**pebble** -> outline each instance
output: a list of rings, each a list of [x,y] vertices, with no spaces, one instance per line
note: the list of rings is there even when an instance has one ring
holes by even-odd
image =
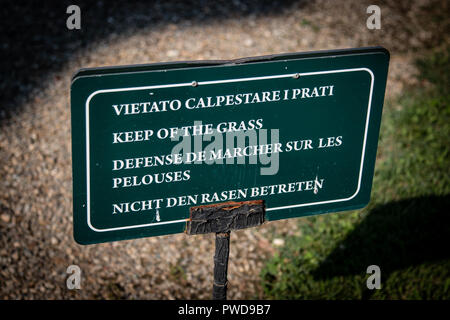
[[[273,245],[277,247],[279,247],[284,246],[285,242],[285,240],[281,238],[275,238],[273,241]]]

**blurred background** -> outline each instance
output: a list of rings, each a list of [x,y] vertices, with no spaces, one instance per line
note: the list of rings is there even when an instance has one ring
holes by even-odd
[[[208,299],[212,290],[214,235],[187,236],[182,234],[86,246],[76,245],[72,235],[72,197],[70,107],[69,94],[72,75],[80,68],[183,60],[228,59],[270,54],[381,45],[390,51],[391,59],[371,203],[362,210],[268,223],[261,227],[233,232],[229,265],[229,299],[450,299],[450,201],[449,62],[450,2],[443,0],[385,0],[381,1],[349,0],[260,1],[256,0],[200,1],[17,1],[2,1],[0,11],[0,299]],[[66,8],[73,3],[81,8],[81,30],[68,30]],[[67,267],[74,264],[82,270],[80,291],[66,288]],[[373,3],[381,8],[381,29],[368,29],[366,8]],[[367,290],[368,265],[378,265],[381,269],[381,290]]]

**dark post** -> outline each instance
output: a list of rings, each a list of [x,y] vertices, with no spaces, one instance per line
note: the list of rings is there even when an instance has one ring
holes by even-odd
[[[215,300],[226,300],[227,286],[227,278],[228,262],[230,246],[230,231],[234,230],[247,228],[263,224],[265,217],[265,209],[263,200],[254,200],[256,201],[234,202],[229,202],[211,205],[198,206],[190,208],[190,218],[187,222],[186,229],[186,233],[190,235],[210,233],[216,233],[214,263],[214,275],[213,294],[212,298]]]
[[[226,300],[227,288],[227,274],[229,253],[230,235],[230,231],[225,233],[216,233],[215,244],[214,267],[214,276],[213,291],[212,300]]]

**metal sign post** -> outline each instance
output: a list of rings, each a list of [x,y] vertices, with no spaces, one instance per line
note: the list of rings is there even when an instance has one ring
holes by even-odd
[[[257,226],[263,224],[265,220],[265,212],[264,201],[260,200],[237,202],[229,202],[212,205],[199,206],[190,208],[190,216],[186,226],[186,233],[189,235],[212,233],[216,233],[215,244],[214,267],[214,275],[213,292],[212,296],[214,300],[225,300],[227,291],[227,279],[228,261],[230,246],[230,238],[231,230],[237,230]]]
[[[228,266],[228,262],[230,247],[230,231],[223,233],[216,233],[215,244],[214,267],[214,278],[212,298],[214,300],[226,300],[227,296],[227,289],[228,281],[227,276]]]

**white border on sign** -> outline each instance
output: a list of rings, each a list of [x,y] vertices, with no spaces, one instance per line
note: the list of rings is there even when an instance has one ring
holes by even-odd
[[[348,201],[352,199],[359,193],[361,184],[366,145],[368,129],[372,100],[374,80],[374,74],[369,68],[354,68],[352,69],[345,69],[324,71],[301,73],[293,73],[289,74],[268,76],[209,81],[199,81],[197,85],[206,85],[228,83],[253,81],[285,78],[289,78],[300,75],[300,77],[312,75],[362,71],[367,71],[371,77],[371,81],[369,98],[364,137],[358,182],[358,186],[356,192],[350,197],[341,199],[291,205],[271,208],[266,208],[266,211],[270,211],[286,209],[339,202]],[[96,232],[104,232],[129,229],[139,228],[160,225],[185,222],[189,219],[184,219],[128,226],[102,229],[95,228],[91,223],[90,218],[90,163],[89,159],[90,155],[89,132],[89,103],[94,96],[101,93],[120,92],[129,91],[158,89],[180,87],[188,87],[192,86],[192,82],[184,83],[136,87],[112,89],[106,89],[98,90],[89,95],[86,101],[85,107],[86,131],[86,170],[87,192],[87,222],[89,227]]]

